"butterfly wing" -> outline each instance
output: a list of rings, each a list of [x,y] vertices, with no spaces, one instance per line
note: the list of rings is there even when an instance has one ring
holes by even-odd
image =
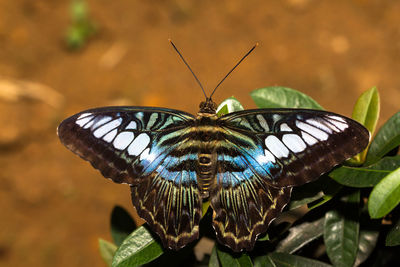
[[[340,163],[362,151],[368,144],[370,136],[368,130],[356,121],[334,113],[316,110],[288,109],[260,109],[235,112],[220,118],[219,123],[226,131],[246,141],[240,147],[245,148],[245,157],[253,166],[257,174],[266,178],[271,185],[280,187],[285,186],[297,186],[314,180]]]
[[[358,153],[368,145],[369,133],[363,126],[352,120],[332,113],[320,111],[279,109],[280,110],[258,110],[233,112],[220,118],[217,123],[221,127],[217,152],[217,162],[216,181],[211,193],[211,205],[214,211],[213,224],[220,242],[229,246],[235,251],[251,250],[258,235],[266,231],[269,224],[281,211],[290,199],[291,186],[297,186],[316,179],[321,175],[346,159]]]
[[[220,160],[217,168],[216,183],[211,192],[211,206],[213,210],[213,226],[216,232],[217,241],[229,247],[236,252],[244,250],[248,251],[252,250],[258,235],[266,231],[271,221],[277,217],[289,201],[292,187],[286,187],[278,188],[269,185],[264,177],[258,176],[242,155],[234,158],[235,164],[244,165],[233,172],[227,168],[221,158],[227,160],[231,160],[230,155],[219,156]]]
[[[168,109],[140,107],[108,107],[85,111],[77,114],[63,121],[58,128],[58,134],[61,141],[65,146],[84,159],[88,161],[106,177],[118,183],[126,183],[131,185],[132,201],[139,214],[160,237],[165,247],[177,249],[198,238],[198,227],[201,216],[201,200],[198,188],[193,160],[197,155],[188,151],[183,151],[183,146],[189,137],[189,130],[194,122],[193,116],[187,113]]]

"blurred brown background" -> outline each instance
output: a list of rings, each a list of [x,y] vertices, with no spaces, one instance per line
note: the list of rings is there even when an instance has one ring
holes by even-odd
[[[353,105],[360,93],[376,85],[380,91],[382,106],[380,124],[399,109],[400,89],[400,5],[400,1],[358,0],[319,1],[315,0],[254,1],[191,1],[177,0],[163,1],[107,0],[87,1],[86,25],[76,25],[76,17],[83,8],[72,1],[20,0],[16,1],[0,0],[0,239],[0,266],[104,266],[98,252],[98,236],[110,240],[109,227],[109,216],[113,206],[119,203],[134,214],[128,186],[116,185],[105,179],[87,163],[75,156],[61,145],[56,135],[56,127],[63,118],[90,107],[121,104],[169,107],[195,113],[204,95],[167,40],[172,38],[209,92],[245,52],[257,41],[261,44],[255,51],[224,83],[214,96],[217,103],[232,95],[239,99],[246,108],[255,108],[248,93],[257,88],[274,85],[289,86],[310,95],[327,109],[350,116]],[[69,44],[82,41],[82,49],[69,49],[65,37],[69,29]],[[91,37],[87,41],[79,39],[79,27],[86,29]]]

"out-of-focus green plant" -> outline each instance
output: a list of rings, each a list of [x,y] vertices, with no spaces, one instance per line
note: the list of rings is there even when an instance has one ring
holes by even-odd
[[[67,30],[65,39],[67,44],[68,48],[72,50],[76,50],[82,47],[86,44],[90,37],[91,37],[97,32],[97,28],[95,24],[91,19],[89,15],[89,9],[87,4],[85,0],[72,0],[70,6],[69,10],[71,21],[71,23]]]
[[[200,263],[193,259],[193,244],[177,252],[165,251],[145,225],[131,232],[126,229],[132,229],[132,220],[122,208],[115,208],[112,215],[111,231],[117,250],[111,243],[100,240],[100,253],[109,266],[118,267],[139,266],[145,264],[157,266],[163,264],[193,266],[204,266],[208,261],[208,266],[305,266],[361,266],[390,266],[398,260],[398,254],[388,247],[400,245],[400,216],[398,207],[400,200],[400,155],[396,155],[400,142],[400,111],[389,119],[379,130],[367,149],[349,161],[314,182],[294,188],[292,199],[286,210],[293,210],[306,205],[305,213],[288,227],[271,226],[265,238],[260,238],[252,252],[234,253],[222,246],[214,245],[210,256]],[[269,87],[252,91],[251,96],[259,108],[298,108],[323,109],[317,102],[306,95],[292,89],[281,87]],[[374,87],[361,95],[353,111],[353,117],[373,132],[378,121],[380,104],[378,90]],[[236,98],[227,98],[218,108],[218,116],[231,112],[244,109]],[[210,225],[210,212],[207,212],[202,220],[202,228]]]

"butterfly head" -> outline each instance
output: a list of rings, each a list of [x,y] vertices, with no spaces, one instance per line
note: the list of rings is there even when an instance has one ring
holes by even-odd
[[[206,98],[206,101],[201,102],[199,106],[200,108],[199,112],[197,113],[204,115],[215,115],[216,113],[217,108],[217,104],[214,102],[213,102],[211,98]]]

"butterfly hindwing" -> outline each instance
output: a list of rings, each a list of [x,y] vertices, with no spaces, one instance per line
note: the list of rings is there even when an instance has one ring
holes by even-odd
[[[198,237],[198,227],[201,215],[201,200],[197,184],[195,169],[192,162],[197,160],[197,155],[188,151],[182,152],[182,146],[189,137],[188,130],[194,121],[192,115],[178,111],[158,108],[118,107],[109,107],[85,111],[72,116],[61,123],[58,129],[58,134],[63,144],[84,159],[88,161],[106,177],[118,183],[126,183],[131,185],[132,201],[140,216],[146,220],[150,226],[160,237],[165,246],[177,250]]]
[[[237,148],[227,144],[223,146],[218,156],[216,180],[211,192],[211,206],[214,210],[213,217],[213,225],[219,242],[228,246],[233,250],[237,252],[244,250],[248,251],[252,250],[258,235],[266,231],[271,221],[276,218],[290,200],[291,187],[283,187],[279,188],[271,186],[266,178],[258,175],[251,165]],[[227,167],[232,165],[232,161],[235,167]],[[225,150],[226,154],[221,153]]]
[[[280,187],[285,186],[297,186],[314,180],[345,160],[355,155],[368,145],[369,137],[369,132],[357,122],[348,118],[329,112],[314,110],[288,109],[260,109],[235,112],[219,118],[220,125],[233,136],[239,136],[249,142],[241,147],[245,157],[252,166],[257,174],[266,178],[271,185]]]

